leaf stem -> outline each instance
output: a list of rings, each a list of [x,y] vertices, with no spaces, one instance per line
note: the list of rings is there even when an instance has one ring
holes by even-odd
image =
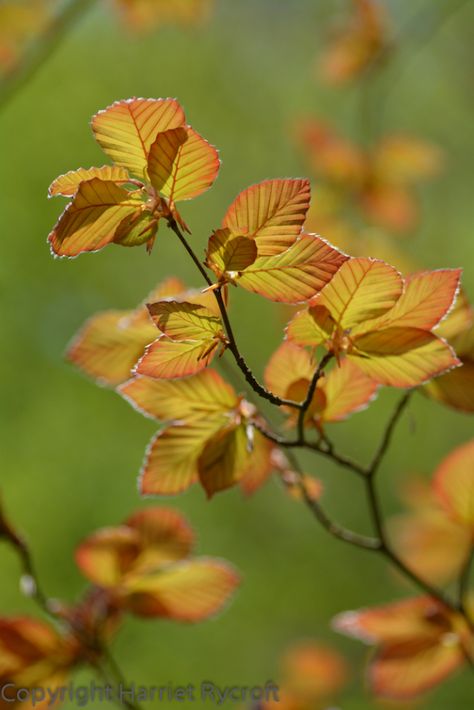
[[[222,296],[221,288],[217,287],[212,290],[216,299],[224,326],[226,331],[228,342],[228,348],[231,352],[239,368],[243,374],[247,382],[256,393],[276,406],[280,406],[284,405],[299,409],[302,404],[279,397],[265,388],[255,377],[238,347],[236,339],[228,316],[227,309]],[[179,227],[175,219],[171,217],[168,221],[168,226],[176,235],[184,247],[209,287],[214,285],[207,272]]]

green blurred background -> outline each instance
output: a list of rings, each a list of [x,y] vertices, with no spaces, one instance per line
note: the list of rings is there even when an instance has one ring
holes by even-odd
[[[115,100],[132,96],[176,96],[186,108],[188,120],[221,150],[222,172],[212,191],[182,209],[198,253],[202,253],[210,230],[218,225],[230,200],[243,188],[263,178],[304,175],[304,166],[290,138],[296,118],[310,112],[326,118],[355,138],[360,138],[358,86],[342,90],[320,86],[315,79],[314,63],[334,11],[345,4],[320,0],[218,0],[212,20],[201,28],[164,28],[143,38],[129,35],[120,25],[107,3],[97,3],[36,75],[0,112],[2,256],[0,260],[2,324],[1,488],[12,516],[29,537],[45,587],[51,595],[74,600],[86,586],[72,560],[75,545],[94,528],[119,522],[136,508],[155,503],[139,499],[135,480],[146,442],[157,427],[137,414],[114,393],[95,386],[63,361],[63,351],[72,336],[87,317],[100,309],[133,307],[164,276],[175,273],[197,287],[200,282],[177,241],[163,228],[151,258],[141,249],[112,248],[71,261],[52,259],[45,239],[62,207],[59,201],[47,201],[46,190],[53,177],[77,166],[101,165],[104,159],[87,125],[92,114]],[[235,490],[216,496],[210,504],[198,488],[167,502],[188,514],[199,535],[199,552],[228,558],[242,571],[244,582],[232,606],[219,619],[191,627],[165,622],[127,622],[115,645],[115,653],[128,678],[139,684],[211,681],[243,685],[261,684],[277,675],[278,658],[289,643],[301,638],[318,638],[338,647],[353,665],[353,679],[339,704],[346,710],[362,710],[371,704],[359,676],[367,653],[362,645],[331,633],[328,622],[333,615],[345,609],[385,602],[414,591],[388,571],[384,562],[327,537],[304,507],[288,498],[276,482],[272,480],[248,502]],[[406,131],[435,141],[448,155],[445,176],[422,189],[423,221],[417,233],[402,244],[424,267],[465,266],[465,288],[474,296],[474,202],[472,195],[474,136],[472,129],[474,3],[466,2],[433,36],[421,22],[411,23],[411,31],[375,87],[373,100],[385,130]],[[417,396],[400,426],[382,472],[386,512],[398,510],[398,481],[412,471],[429,474],[448,451],[472,435],[471,420]],[[260,377],[266,359],[282,338],[282,313],[271,304],[239,290],[233,294],[232,315],[242,350]],[[360,482],[321,459],[301,456],[306,469],[324,480],[326,508],[350,527],[369,532]],[[397,393],[385,390],[371,409],[334,431],[335,440],[363,461],[370,457]],[[36,612],[18,593],[18,564],[12,552],[0,548],[1,613]],[[431,710],[472,707],[472,679],[466,671],[428,695],[423,706]],[[424,5],[430,22],[445,2],[391,3],[395,24],[403,24]]]

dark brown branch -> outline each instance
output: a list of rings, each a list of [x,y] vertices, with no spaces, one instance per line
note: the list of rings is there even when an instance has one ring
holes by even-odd
[[[40,584],[33,560],[31,552],[26,541],[13,527],[6,518],[1,501],[0,502],[0,539],[8,543],[16,553],[20,561],[22,569],[21,579],[22,585],[22,591],[30,598],[36,602],[43,612],[49,615],[52,615],[50,600],[44,592]]]
[[[329,534],[338,539],[354,546],[368,550],[378,550],[380,546],[380,541],[375,538],[364,536],[346,528],[331,520],[322,507],[319,502],[310,495],[306,487],[303,475],[298,461],[292,452],[287,452],[288,458],[298,479],[298,485],[305,501],[305,502],[318,521],[326,530]]]
[[[400,418],[408,404],[413,393],[413,390],[409,390],[401,398],[394,410],[386,428],[381,442],[367,471],[367,476],[374,476],[377,472],[382,461],[387,451],[397,424]]]
[[[258,382],[239,349],[236,340],[228,315],[226,306],[220,288],[214,288],[213,292],[217,302],[223,323],[226,331],[228,342],[228,348],[231,352],[239,368],[242,372],[247,382],[257,394],[277,406],[288,406],[299,409],[302,404],[281,398],[269,391],[262,385]],[[206,271],[202,264],[179,227],[175,219],[171,218],[168,221],[169,227],[176,235],[184,247],[201,274],[208,286],[215,286]]]
[[[308,388],[306,396],[300,407],[298,414],[297,425],[297,430],[298,440],[303,442],[305,439],[305,433],[304,429],[305,423],[305,417],[309,407],[311,405],[316,389],[318,383],[322,376],[323,376],[325,367],[329,363],[333,356],[332,352],[327,352],[318,365],[313,375],[312,379]]]

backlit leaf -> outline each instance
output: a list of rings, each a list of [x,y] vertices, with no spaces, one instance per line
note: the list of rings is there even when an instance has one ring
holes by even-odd
[[[143,354],[146,346],[156,339],[156,330],[145,307],[140,305],[136,310],[120,311],[105,311],[92,316],[84,325],[68,347],[66,358],[88,375],[104,385],[115,386],[128,379],[134,366]],[[157,286],[149,296],[149,299],[162,298],[183,292],[186,287],[180,280],[170,277]]]
[[[310,299],[328,283],[348,257],[317,236],[303,233],[289,249],[274,256],[265,256],[257,258],[253,264],[242,272],[238,281],[241,286],[274,301],[293,303],[301,302]]]
[[[218,431],[227,425],[228,419],[220,413],[188,420],[180,424],[165,427],[153,438],[146,453],[141,473],[139,488],[142,495],[174,495],[185,490],[198,480],[198,460],[208,440]]]
[[[92,582],[102,587],[109,588],[120,586],[125,579],[153,570],[158,566],[183,559],[190,554],[194,541],[192,529],[181,514],[171,509],[154,507],[143,510],[133,515],[120,526],[101,529],[91,535],[78,546],[76,553],[76,561],[83,574]]]
[[[470,529],[474,534],[474,439],[452,451],[446,458],[445,458],[436,471],[434,478],[434,489],[442,504],[448,513],[454,520]]]
[[[250,453],[249,448],[249,443],[245,426],[241,424],[231,424],[216,433],[213,437],[208,440],[198,460],[198,466],[199,478],[209,497],[222,490],[229,488],[242,478],[248,466]]]
[[[185,561],[131,581],[126,588],[126,599],[127,607],[136,614],[145,617],[164,617],[186,622],[195,622],[203,620],[220,612],[239,583],[239,578],[233,567],[222,561],[209,558],[199,558],[195,560]]]
[[[206,263],[216,274],[219,279],[224,281],[233,279],[233,277],[254,263],[258,255],[257,244],[255,240],[246,236],[235,235],[228,229],[221,229],[213,232],[208,243]]]
[[[187,200],[196,197],[206,191],[214,182],[218,174],[220,163],[217,150],[189,126],[182,126],[159,133],[150,149],[148,160],[148,173],[153,187],[172,202]]]
[[[330,339],[335,327],[335,322],[326,306],[318,305],[319,298],[314,300],[315,305],[296,313],[289,323],[286,329],[286,334],[288,339],[295,344],[303,346],[308,345],[314,346],[322,344]]]
[[[139,361],[135,369],[137,374],[155,378],[171,379],[180,378],[195,374],[208,367],[217,351],[219,341],[211,337],[200,340],[173,340],[165,336],[161,336],[146,348],[144,355]]]
[[[391,310],[376,321],[364,324],[364,330],[370,330],[387,326],[394,327],[401,326],[430,330],[436,326],[448,312],[452,305],[458,290],[461,273],[460,269],[442,269],[433,271],[417,273],[406,279],[406,287],[400,298]]]
[[[122,166],[141,179],[146,178],[149,152],[159,133],[182,126],[185,122],[184,112],[178,102],[174,99],[150,99],[134,98],[116,102],[107,108],[97,113],[92,120],[92,129],[96,139],[103,149],[116,165]]]
[[[389,327],[379,331],[369,332],[354,339],[354,348],[349,353],[349,357],[370,377],[380,384],[397,387],[415,387],[459,365],[459,361],[450,347],[447,343],[430,332],[414,328]]]
[[[87,181],[97,178],[104,181],[111,181],[115,183],[128,183],[130,178],[126,169],[119,166],[104,166],[99,168],[92,167],[88,169],[80,168],[69,172],[56,178],[50,186],[48,191],[50,196],[63,195],[61,196],[71,197],[75,195],[81,183]]]
[[[296,380],[303,379],[310,381],[315,371],[315,365],[307,351],[289,342],[284,342],[273,354],[268,363],[264,375],[265,383],[270,390],[281,397],[287,397],[288,389]]]
[[[461,356],[461,366],[439,377],[425,385],[424,390],[431,398],[450,407],[463,412],[470,413],[474,413],[474,359],[468,358]]]
[[[48,237],[53,253],[59,256],[75,256],[83,252],[94,251],[100,249],[113,241],[116,232],[123,219],[131,215],[139,215],[142,209],[140,201],[130,193],[111,181],[103,181],[96,178],[89,181],[82,182],[74,198],[63,213],[54,229]]]
[[[169,300],[152,303],[148,306],[148,310],[155,325],[161,332],[173,340],[199,340],[211,337],[222,332],[221,320],[215,313],[202,305],[184,301],[174,301]]]
[[[339,365],[334,366],[329,373],[322,381],[321,386],[326,398],[326,403],[321,415],[322,420],[328,422],[334,422],[342,420],[366,407],[376,396],[378,387],[377,383],[358,369],[353,363],[346,359]]]
[[[301,232],[310,201],[310,188],[309,181],[305,179],[277,179],[263,181],[241,192],[228,209],[221,226],[227,228],[234,234],[238,236],[247,236],[256,239],[259,256],[264,257],[280,254],[290,247]]]
[[[344,263],[338,272],[326,286],[318,300],[319,305],[326,306],[332,317],[342,328],[347,329],[383,314],[393,307],[403,292],[403,283],[402,278],[398,271],[383,261],[367,258],[351,258]]]
[[[179,380],[161,381],[146,377],[136,377],[123,384],[118,390],[131,404],[145,415],[164,421],[185,420],[200,414],[203,418],[233,409],[237,406],[238,400],[233,388],[224,381],[216,371],[208,369],[192,377]]]
[[[133,214],[125,218],[118,227],[114,236],[114,243],[127,247],[138,246],[147,243],[153,244],[158,228],[158,221],[148,210],[144,212]]]

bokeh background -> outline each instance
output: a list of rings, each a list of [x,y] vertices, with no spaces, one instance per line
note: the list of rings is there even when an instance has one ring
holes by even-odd
[[[96,2],[40,70],[0,109],[1,320],[1,490],[12,516],[29,537],[46,590],[53,596],[74,600],[86,586],[73,563],[74,547],[94,528],[119,522],[135,509],[155,502],[140,500],[135,483],[145,444],[156,428],[114,394],[89,382],[64,361],[63,354],[69,339],[88,316],[101,309],[134,307],[161,278],[172,273],[199,287],[200,282],[177,241],[163,227],[151,258],[141,249],[112,248],[73,260],[53,260],[45,241],[62,205],[45,197],[49,183],[57,175],[75,167],[102,164],[103,157],[89,130],[90,115],[117,99],[132,96],[176,96],[184,106],[191,124],[221,150],[222,168],[217,184],[210,192],[183,208],[196,250],[202,254],[211,229],[218,225],[228,204],[241,189],[263,178],[304,175],[306,167],[292,140],[294,121],[307,114],[324,117],[354,139],[365,140],[358,85],[336,90],[317,81],[314,67],[332,17],[345,3],[316,0],[217,0],[212,18],[201,27],[165,27],[146,35],[134,35],[123,27],[108,2]],[[277,676],[278,657],[290,643],[301,638],[318,638],[342,650],[352,667],[352,678],[339,704],[346,710],[361,710],[372,705],[360,677],[366,656],[364,646],[330,632],[329,619],[341,610],[385,602],[413,592],[379,560],[327,537],[304,507],[289,498],[274,480],[248,501],[236,489],[219,495],[209,504],[199,489],[166,502],[185,512],[199,533],[199,552],[228,558],[242,571],[244,582],[232,606],[216,620],[190,627],[164,622],[127,622],[114,647],[126,675],[138,684],[197,683],[206,678],[221,684],[257,685]],[[399,245],[423,267],[464,266],[464,286],[474,296],[473,103],[473,3],[465,2],[431,33],[441,1],[411,3],[389,2],[394,24],[410,29],[374,86],[373,105],[384,131],[409,131],[439,144],[448,156],[443,176],[420,190],[423,218],[418,229]],[[472,435],[471,419],[416,396],[401,424],[381,473],[387,514],[400,509],[398,485],[411,471],[428,475],[446,453]],[[232,294],[232,316],[242,349],[261,378],[265,361],[281,340],[284,314],[272,304],[240,290]],[[324,480],[326,508],[348,525],[369,533],[366,510],[359,482],[322,459],[300,456],[306,470]],[[334,430],[334,437],[347,451],[366,461],[373,450],[397,393],[385,390],[372,407]],[[0,605],[2,613],[35,612],[32,604],[18,595],[18,564],[12,552],[0,547]],[[422,705],[431,710],[472,707],[472,677],[465,671],[428,695]]]

